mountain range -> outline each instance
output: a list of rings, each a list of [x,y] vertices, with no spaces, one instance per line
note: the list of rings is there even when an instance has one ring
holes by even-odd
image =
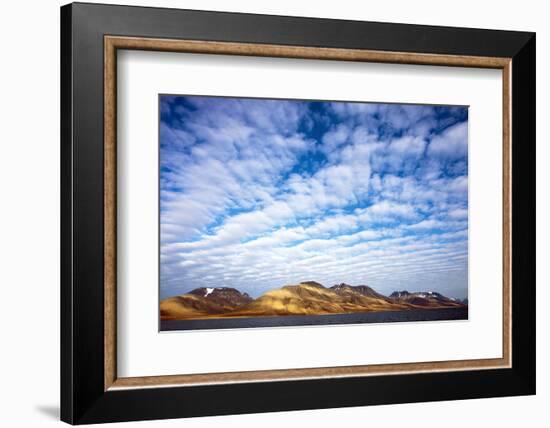
[[[277,316],[294,315],[319,315],[381,311],[402,311],[420,309],[458,307],[466,307],[467,304],[458,300],[446,297],[439,293],[431,291],[421,292],[396,291],[388,296],[379,293],[367,285],[354,286],[343,283],[328,287],[314,281],[305,281],[295,285],[287,285],[267,292],[255,299],[237,289],[228,287],[198,288],[184,294],[165,299],[160,302],[160,315],[163,320],[202,319],[209,318]]]

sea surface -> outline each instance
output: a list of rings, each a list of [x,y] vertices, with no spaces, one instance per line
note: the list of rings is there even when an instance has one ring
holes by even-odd
[[[213,329],[236,329],[245,328],[323,325],[376,323],[407,322],[456,320],[468,320],[468,307],[465,308],[453,308],[425,309],[401,311],[368,312],[358,313],[321,315],[283,316],[240,318],[224,318],[193,320],[160,320],[160,331],[196,330]]]

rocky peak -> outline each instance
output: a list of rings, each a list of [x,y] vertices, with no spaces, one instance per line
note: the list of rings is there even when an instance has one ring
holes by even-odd
[[[389,297],[392,298],[403,298],[407,297],[411,295],[407,290],[402,290],[404,291],[395,291],[392,293],[391,293]]]
[[[355,292],[367,297],[380,298],[385,299],[387,298],[370,287],[366,285],[362,285],[354,286],[344,283],[340,283],[331,287],[331,289],[340,294],[343,293]]]
[[[234,288],[228,287],[200,287],[189,292],[188,294],[193,295],[207,299],[212,300],[219,300],[237,303],[238,302],[245,303],[253,299],[246,293],[242,293],[238,290]]]

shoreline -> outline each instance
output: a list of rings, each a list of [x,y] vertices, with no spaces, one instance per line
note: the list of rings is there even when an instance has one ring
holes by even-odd
[[[437,321],[468,320],[468,306],[462,307],[446,307],[415,309],[360,312],[313,315],[304,314],[296,315],[242,316],[211,316],[203,318],[160,320],[159,325],[159,331],[197,330],[210,329],[225,329],[271,327],[283,327],[317,325],[358,324],[372,324],[401,322]]]

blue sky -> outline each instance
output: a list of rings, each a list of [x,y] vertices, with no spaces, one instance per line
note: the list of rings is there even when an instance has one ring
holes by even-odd
[[[468,108],[464,107],[234,98],[161,95],[160,101],[160,206],[161,298],[184,293],[198,287],[234,287],[256,297],[270,289],[313,279],[328,286],[343,282],[354,285],[366,284],[385,294],[398,290],[421,291],[438,291],[450,297],[467,298],[468,180]]]

